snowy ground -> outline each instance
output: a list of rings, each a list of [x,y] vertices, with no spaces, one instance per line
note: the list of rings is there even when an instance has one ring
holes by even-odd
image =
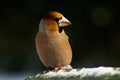
[[[111,75],[109,76],[116,75],[120,75],[120,68],[106,67],[104,67],[100,66],[102,67],[90,68],[84,68],[78,69],[64,70],[60,70],[56,72],[57,71],[52,71],[42,75],[40,74],[38,74],[35,76],[36,78],[41,77],[49,78],[50,77],[58,77],[56,76],[63,77],[68,77],[75,76],[73,77],[77,76],[80,76],[82,78],[83,77],[87,77],[85,76],[89,77],[87,76],[92,77],[99,77],[105,75]]]
[[[120,68],[106,67],[101,67],[103,66],[99,67],[91,68],[87,68],[73,69],[67,69],[56,71],[52,71],[42,75],[43,74],[38,74],[33,77],[35,78],[39,78],[43,77],[47,78],[54,77],[59,77],[57,76],[62,77],[68,77],[75,76],[73,77],[79,76],[80,78],[89,77],[87,76],[93,77],[97,77],[105,75],[111,75],[109,76],[116,75],[120,75]],[[34,75],[32,74],[31,74],[27,72],[28,73],[12,73],[8,74],[7,72],[7,74],[3,73],[5,74],[1,73],[0,76],[0,80],[24,80],[31,75]],[[118,80],[120,80],[119,78]]]

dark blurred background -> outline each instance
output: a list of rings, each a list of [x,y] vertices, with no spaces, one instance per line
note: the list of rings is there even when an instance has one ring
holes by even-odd
[[[7,0],[1,0],[0,3],[0,73],[5,72],[21,72],[25,71],[37,73],[43,71],[45,68],[39,59],[39,58],[36,52],[35,45],[35,36],[38,30],[39,22],[42,17],[43,14],[50,11],[58,11],[60,12],[73,23],[72,24],[71,26],[65,28],[66,33],[69,37],[71,46],[73,51],[73,59],[71,64],[74,68],[79,67],[86,67],[107,66],[112,66],[116,67],[120,66],[120,9],[119,5],[120,5],[117,1],[113,0],[104,1],[94,0],[41,0]]]

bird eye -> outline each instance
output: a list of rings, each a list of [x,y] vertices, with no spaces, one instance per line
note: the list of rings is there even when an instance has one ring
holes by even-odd
[[[57,23],[61,18],[62,20],[62,17],[60,18],[56,18],[54,19]]]
[[[53,19],[57,22],[59,21],[59,18],[57,18]]]

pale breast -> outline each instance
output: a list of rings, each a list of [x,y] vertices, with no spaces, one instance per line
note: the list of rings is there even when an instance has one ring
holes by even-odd
[[[54,67],[58,66],[69,65],[71,61],[72,57],[72,51],[67,37],[65,33],[58,34],[48,35],[50,36],[40,33],[38,33],[36,37],[36,44],[37,52],[43,64],[47,67],[49,66]]]

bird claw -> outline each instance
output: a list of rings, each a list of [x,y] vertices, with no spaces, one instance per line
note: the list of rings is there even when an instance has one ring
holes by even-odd
[[[49,72],[51,70],[47,70],[43,71],[43,74],[45,74]]]
[[[42,73],[45,74],[51,71],[58,71],[64,68],[64,66],[59,66],[61,67],[56,67],[54,68],[48,67],[47,70],[46,70]]]
[[[59,71],[59,70],[63,69],[63,66],[59,67],[54,68],[55,71]]]
[[[54,70],[54,68],[50,67],[48,67],[47,70],[46,70],[42,73],[45,74],[49,72],[50,71]]]

